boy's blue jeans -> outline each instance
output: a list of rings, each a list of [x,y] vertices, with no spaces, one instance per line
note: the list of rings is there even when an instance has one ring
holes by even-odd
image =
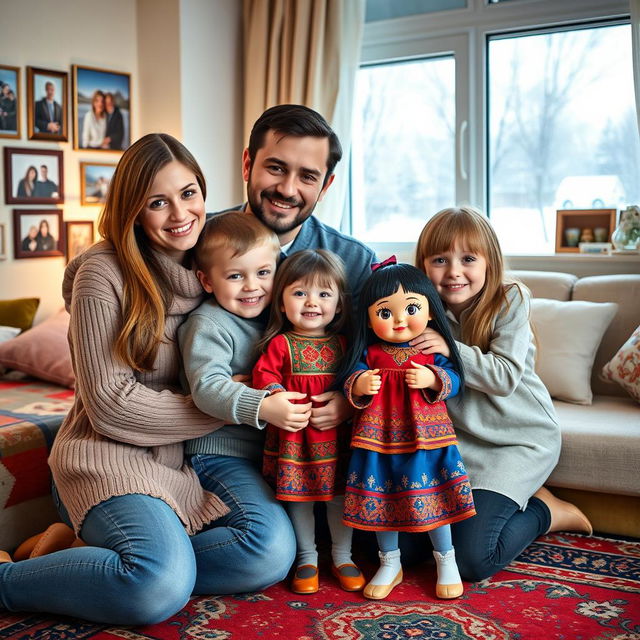
[[[83,524],[80,537],[90,546],[65,550],[22,562],[0,564],[0,607],[12,611],[37,611],[74,616],[97,622],[124,625],[145,625],[160,622],[180,610],[192,594],[222,594],[260,590],[284,578],[295,558],[295,537],[286,513],[251,462],[244,459],[224,456],[194,456],[192,462],[205,488],[216,492],[232,511],[190,538],[174,511],[160,499],[138,494],[114,497],[91,508]],[[65,519],[66,514],[62,506],[60,515]]]

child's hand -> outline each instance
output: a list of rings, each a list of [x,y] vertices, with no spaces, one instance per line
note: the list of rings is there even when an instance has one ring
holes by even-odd
[[[431,328],[427,327],[424,332],[409,342],[412,347],[416,347],[420,349],[422,353],[427,355],[437,353],[447,358],[450,358],[450,349],[442,336],[438,332]]]
[[[378,374],[380,369],[375,369],[373,370],[368,370],[358,376],[353,386],[352,391],[355,396],[361,396],[376,395],[379,391],[381,387],[381,376]]]
[[[258,414],[258,418],[286,431],[295,432],[307,427],[311,413],[312,402],[302,404],[294,404],[289,400],[294,400],[303,399],[307,397],[304,393],[282,391],[266,397],[261,402]]]
[[[411,365],[416,368],[406,370],[405,380],[409,388],[415,389],[434,388],[435,382],[440,383],[439,380],[430,368],[411,361]]]
[[[310,422],[310,426],[322,431],[333,428],[344,422],[353,415],[353,409],[344,396],[340,392],[333,390],[317,395],[311,396],[311,400],[318,403],[325,403],[324,406],[312,408]]]
[[[243,383],[247,386],[251,386],[251,377],[253,377],[249,374],[234,374],[231,379],[235,382]]]

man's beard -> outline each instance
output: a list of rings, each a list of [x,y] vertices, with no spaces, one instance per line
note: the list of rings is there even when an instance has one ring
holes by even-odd
[[[254,215],[267,227],[279,235],[285,234],[303,224],[312,214],[317,204],[317,200],[312,206],[305,210],[304,205],[304,201],[300,201],[295,198],[287,198],[282,196],[275,190],[264,190],[259,195],[259,199],[257,202],[252,199],[250,185],[248,185],[247,193],[250,208]],[[300,208],[293,220],[280,218],[278,215],[265,215],[264,209],[261,202],[266,199],[272,201],[277,201]]]

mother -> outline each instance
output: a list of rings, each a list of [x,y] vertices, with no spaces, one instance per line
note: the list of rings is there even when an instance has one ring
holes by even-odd
[[[77,384],[75,404],[56,437],[49,461],[60,497],[74,529],[88,546],[67,549],[20,562],[0,564],[0,607],[12,611],[44,611],[113,624],[140,625],[158,623],[183,607],[191,594],[211,591],[214,579],[223,584],[216,524],[208,524],[230,510],[218,497],[202,488],[196,475],[184,461],[182,441],[208,433],[222,424],[197,410],[190,397],[178,392],[179,356],[175,332],[187,314],[201,302],[203,292],[195,275],[188,267],[190,254],[205,220],[205,182],[199,166],[184,146],[167,134],[150,134],[140,139],[125,152],[116,168],[99,225],[104,241],[87,250],[67,267],[62,290],[71,316],[69,336]],[[257,575],[249,590],[283,578],[289,565],[283,562],[282,575]]]

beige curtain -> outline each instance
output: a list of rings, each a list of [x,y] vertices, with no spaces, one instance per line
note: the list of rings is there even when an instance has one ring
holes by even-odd
[[[359,64],[364,14],[364,0],[244,0],[243,8],[244,24],[244,141],[246,145],[254,122],[265,109],[276,104],[293,103],[303,104],[321,113],[336,131],[343,146],[344,155],[336,170],[336,179],[315,214],[325,222],[339,228],[347,210],[347,171],[355,74]]]
[[[633,66],[636,109],[639,129],[640,127],[640,0],[630,0],[630,11],[632,35]]]

